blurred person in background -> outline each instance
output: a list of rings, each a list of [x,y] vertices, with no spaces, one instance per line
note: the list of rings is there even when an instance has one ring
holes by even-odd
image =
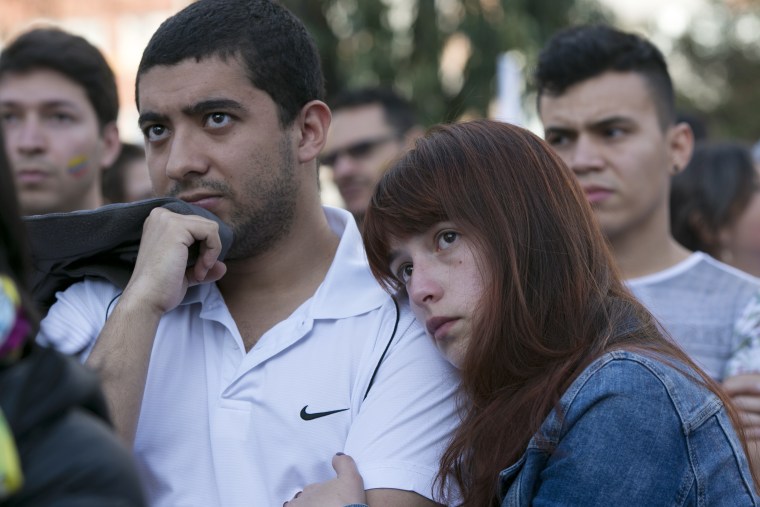
[[[672,231],[676,240],[691,251],[702,251],[726,263],[755,276],[760,276],[760,179],[748,147],[741,143],[724,142],[698,144],[690,161],[685,170],[674,176],[672,182],[670,201]]]
[[[369,87],[357,89],[345,90],[328,102],[333,115],[324,150],[320,156],[320,163],[332,170],[333,180],[348,210],[352,213],[360,226],[374,188],[390,162],[404,152],[424,131],[418,124],[412,104],[393,90],[380,87]]]
[[[0,120],[6,139],[5,146],[11,165],[22,213],[28,215],[98,208],[104,203],[101,187],[102,171],[113,163],[119,153],[120,145],[117,123],[118,103],[117,91],[113,73],[101,52],[83,38],[55,28],[37,28],[24,33],[10,43],[0,54]]]
[[[25,506],[138,507],[146,505],[131,454],[120,442],[110,426],[106,403],[96,375],[73,359],[34,343],[34,337],[39,326],[39,314],[31,302],[27,286],[27,270],[28,252],[11,173],[5,153],[0,147],[0,503],[5,507]]]
[[[608,241],[627,284],[692,359],[726,389],[740,411],[750,445],[752,465],[760,469],[760,365],[744,352],[755,350],[752,338],[760,333],[760,281],[700,252],[691,252],[676,241],[670,230],[670,179],[686,167],[693,149],[693,134],[687,123],[676,123],[673,85],[662,53],[647,39],[603,25],[572,27],[556,34],[541,52],[536,73],[539,114],[545,128],[545,138],[577,177]]]
[[[102,187],[105,200],[110,203],[131,202],[146,199],[153,196],[152,186],[143,146],[134,143],[122,142],[120,154],[114,163],[104,171]]]

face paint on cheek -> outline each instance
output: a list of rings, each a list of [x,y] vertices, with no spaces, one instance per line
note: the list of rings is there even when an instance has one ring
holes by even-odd
[[[85,155],[78,155],[69,160],[67,167],[67,173],[71,176],[78,179],[86,174],[89,170],[88,164],[89,160]]]

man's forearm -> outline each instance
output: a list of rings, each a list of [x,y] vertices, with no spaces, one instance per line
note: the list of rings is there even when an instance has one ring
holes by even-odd
[[[131,447],[133,443],[154,339],[161,316],[158,312],[148,310],[135,298],[131,299],[123,295],[104,327],[86,363],[98,372],[109,407],[111,416],[118,435]]]

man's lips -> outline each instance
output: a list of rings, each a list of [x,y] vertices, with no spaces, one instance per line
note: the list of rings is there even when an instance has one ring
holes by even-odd
[[[179,195],[178,198],[190,204],[191,204],[208,209],[214,207],[222,197],[216,194],[208,194],[204,193],[202,194],[193,194]]]
[[[453,324],[459,318],[449,317],[433,317],[426,320],[426,328],[428,332],[434,339],[438,340],[444,337]]]
[[[16,172],[15,175],[16,180],[20,183],[32,184],[41,182],[45,180],[49,177],[49,173],[46,171],[38,169],[23,169]]]
[[[345,198],[353,198],[358,196],[362,194],[366,190],[366,186],[356,182],[337,184],[339,190],[341,194]]]

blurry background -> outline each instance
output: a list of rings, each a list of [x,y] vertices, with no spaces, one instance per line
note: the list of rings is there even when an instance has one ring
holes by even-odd
[[[391,85],[414,101],[425,124],[467,117],[487,116],[512,121],[537,130],[533,91],[528,77],[540,48],[553,32],[572,23],[606,21],[651,37],[667,56],[679,95],[678,108],[703,123],[710,137],[736,139],[753,142],[760,136],[760,30],[760,0],[428,0],[283,0],[306,24],[318,42],[326,73],[328,97],[342,87],[372,84]],[[125,140],[141,141],[134,103],[134,75],[143,48],[159,23],[191,0],[0,0],[0,49],[7,40],[34,23],[50,22],[83,36],[104,51],[117,74],[121,103],[120,126]]]

